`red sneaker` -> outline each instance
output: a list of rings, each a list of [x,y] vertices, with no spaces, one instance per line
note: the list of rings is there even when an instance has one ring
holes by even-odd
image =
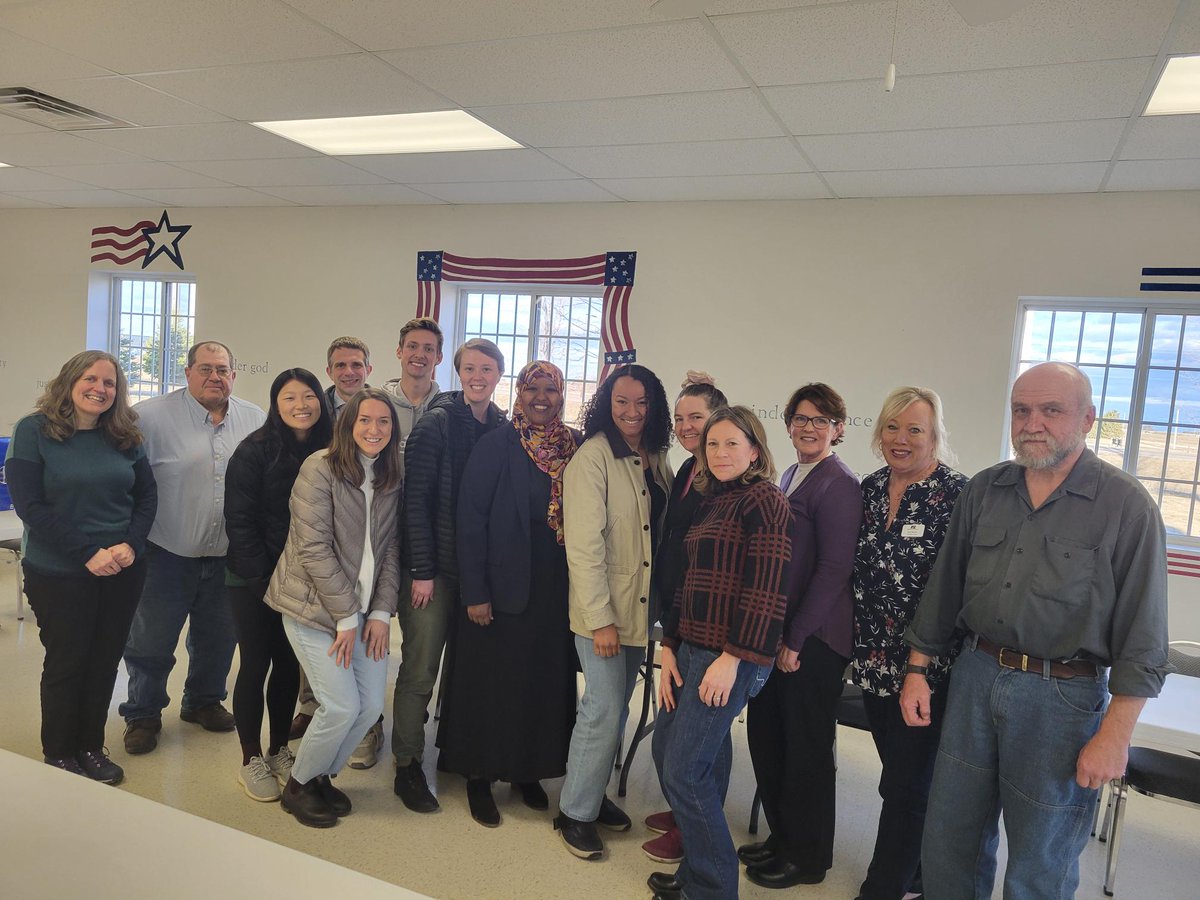
[[[677,827],[671,810],[666,811],[650,815],[644,821],[645,826],[651,831],[660,834],[664,834]]]
[[[658,862],[666,864],[675,864],[681,862],[684,857],[684,849],[680,830],[676,827],[643,844],[642,848],[648,857]]]

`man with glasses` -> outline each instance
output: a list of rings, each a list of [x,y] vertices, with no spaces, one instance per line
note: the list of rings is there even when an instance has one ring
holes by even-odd
[[[174,653],[185,621],[189,623],[187,643],[189,662],[179,717],[211,731],[233,731],[235,718],[222,706],[235,643],[232,620],[224,588],[225,556],[228,546],[223,511],[226,466],[240,440],[264,424],[266,415],[258,406],[231,396],[236,373],[228,346],[208,340],[188,349],[185,388],[138,403],[136,408],[148,458],[158,486],[159,505],[146,550],[146,582],[123,656],[129,675],[128,698],[118,709],[127,722],[123,743],[128,754],[145,754],[156,748],[163,710],[168,704],[167,679],[175,663]]]

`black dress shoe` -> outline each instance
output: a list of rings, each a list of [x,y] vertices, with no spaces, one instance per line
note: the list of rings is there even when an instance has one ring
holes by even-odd
[[[559,831],[564,842],[570,852],[578,858],[592,860],[598,859],[603,855],[604,847],[593,822],[584,822],[570,818],[564,814],[560,813],[553,823],[555,829]]]
[[[431,813],[440,810],[440,805],[429,789],[420,761],[415,759],[406,766],[397,768],[394,785],[394,793],[400,797],[405,806],[412,811],[420,813]]]
[[[544,811],[548,809],[549,802],[546,794],[539,782],[520,783],[516,785],[520,792],[524,803],[527,807],[539,811]]]
[[[746,873],[748,879],[753,883],[764,888],[775,889],[787,888],[802,884],[820,884],[825,878],[827,872],[823,869],[817,870],[800,867],[784,859],[778,857],[763,864],[750,866]]]
[[[619,832],[624,832],[630,830],[632,823],[630,818],[625,812],[606,796],[603,798],[596,822],[596,824],[609,830]]]
[[[345,793],[333,786],[329,775],[321,775],[313,779],[318,792],[335,815],[340,818],[349,815],[352,809],[351,801]]]
[[[302,785],[290,776],[281,796],[281,808],[295,817],[300,823],[309,827],[322,828],[332,827],[337,824],[338,818],[321,795],[314,780]]]
[[[773,860],[776,854],[775,847],[768,841],[751,843],[738,847],[737,856],[742,863],[748,866],[759,865]]]
[[[677,874],[673,873],[654,872],[648,878],[647,883],[652,892],[657,893],[675,893],[677,894],[682,892],[682,885],[677,878]]]
[[[474,820],[483,826],[491,828],[498,827],[501,823],[501,818],[492,794],[490,781],[485,779],[467,779],[467,793],[470,811]]]

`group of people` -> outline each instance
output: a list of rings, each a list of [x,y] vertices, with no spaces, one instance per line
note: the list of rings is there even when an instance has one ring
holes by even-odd
[[[529,808],[550,808],[542,781],[565,776],[553,825],[572,855],[595,860],[605,852],[598,828],[627,832],[633,823],[606,793],[653,622],[664,632],[652,755],[667,808],[647,818],[646,855],[679,869],[650,875],[649,889],[661,899],[737,897],[739,872],[766,889],[820,883],[834,862],[836,704],[848,679],[859,686],[881,764],[879,829],[859,900],[991,896],[1001,809],[1010,842],[1005,890],[1022,897],[1071,897],[1096,788],[1123,772],[1129,736],[1144,698],[1156,695],[1166,671],[1165,531],[1156,507],[1136,480],[1101,462],[1084,445],[1095,418],[1087,376],[1062,363],[1037,366],[1018,377],[1011,394],[1014,458],[968,479],[954,469],[939,396],[925,388],[899,387],[884,400],[871,443],[885,465],[860,482],[833,449],[846,438],[847,405],[829,384],[809,382],[791,394],[783,418],[797,458],[779,477],[761,421],[749,408],[730,404],[708,375],[691,371],[672,405],[658,376],[639,364],[620,365],[596,388],[575,429],[563,422],[564,376],[551,362],[533,361],[519,371],[511,416],[492,401],[506,363],[495,343],[473,338],[453,354],[461,389],[442,393],[432,378],[444,350],[437,321],[421,317],[404,325],[397,350],[402,376],[373,389],[369,349],[360,339],[337,338],[327,352],[328,391],[309,370],[290,368],[274,378],[267,411],[232,396],[235,361],[227,345],[205,340],[188,350],[185,388],[129,407],[124,373],[112,355],[90,350],[70,359],[14,433],[6,469],[14,504],[25,525],[25,584],[46,653],[41,683],[43,756],[49,765],[115,785],[125,774],[104,750],[104,725],[121,657],[129,672],[124,749],[134,755],[156,749],[178,637],[186,620],[189,662],[179,718],[213,731],[238,731],[242,790],[313,827],[332,827],[353,805],[332,780],[346,766],[373,766],[382,747],[391,617],[399,619],[402,655],[392,701],[396,795],[415,813],[439,809],[424,772],[425,725],[434,684],[443,673],[437,769],[463,776],[471,816],[484,827],[502,823],[492,784],[509,781]],[[748,744],[770,837],[735,848],[723,811],[732,765],[731,723],[748,706]],[[231,715],[223,705],[235,641],[241,652]],[[666,455],[673,436],[690,455],[675,473]]]

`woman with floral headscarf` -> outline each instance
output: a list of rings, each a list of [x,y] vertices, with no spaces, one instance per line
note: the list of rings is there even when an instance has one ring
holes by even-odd
[[[582,438],[562,422],[563,374],[550,362],[533,361],[519,373],[511,428],[500,428],[481,437],[468,460],[458,497],[457,546],[462,605],[448,653],[447,680],[438,735],[439,770],[465,775],[472,817],[489,828],[501,824],[490,782],[507,780],[517,787],[526,806],[545,811],[549,802],[539,780],[564,776],[575,711],[575,657],[569,624],[567,566],[563,540],[562,474]]]

